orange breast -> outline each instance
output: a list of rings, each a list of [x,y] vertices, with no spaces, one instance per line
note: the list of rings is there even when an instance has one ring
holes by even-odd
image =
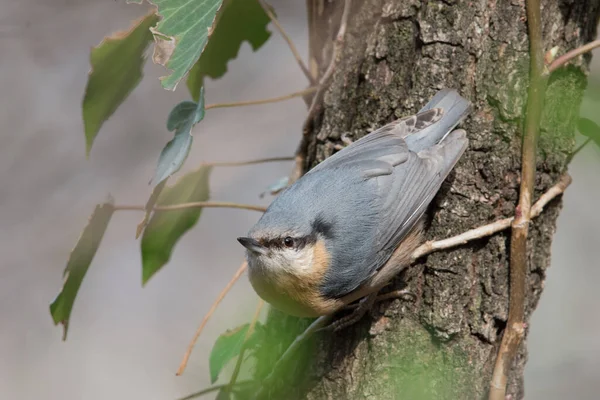
[[[265,273],[254,269],[249,269],[249,276],[251,284],[259,296],[276,308],[288,314],[303,317],[315,317],[330,314],[344,305],[340,299],[326,299],[321,295],[320,290],[330,260],[327,250],[319,240],[314,246],[313,263],[309,271],[297,271],[291,272],[283,270]]]

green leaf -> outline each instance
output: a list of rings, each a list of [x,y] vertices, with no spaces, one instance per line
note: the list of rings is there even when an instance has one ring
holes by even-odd
[[[159,17],[154,12],[136,21],[129,31],[120,32],[106,38],[97,46],[92,48],[90,58],[91,67],[82,106],[86,140],[86,154],[89,155],[94,140],[102,125],[115,111],[137,85],[143,76],[142,69],[145,59],[144,53],[152,38],[149,28],[157,23]]]
[[[209,367],[211,378],[211,383],[216,382],[220,373],[227,363],[239,355],[244,345],[244,343],[250,324],[246,324],[231,330],[229,330],[219,336],[212,349],[209,358]],[[255,348],[260,341],[264,334],[264,327],[258,322],[257,322],[245,346],[248,351]]]
[[[164,66],[173,72],[169,75],[161,78],[162,85],[165,89],[174,90],[179,82],[192,67],[199,58],[207,43],[208,39],[214,28],[215,17],[222,4],[223,0],[151,0],[158,8],[158,12],[162,17],[161,21],[151,30],[154,35],[155,47],[153,62]]]
[[[217,23],[214,32],[210,38],[199,60],[195,63],[188,76],[187,86],[192,96],[196,101],[199,97],[199,92],[205,76],[215,79],[222,77],[227,70],[228,61],[237,57],[238,52],[243,42],[248,41],[254,51],[258,50],[269,38],[271,34],[266,28],[270,20],[257,0],[230,0],[224,4],[219,14]]]
[[[71,313],[76,296],[85,275],[101,242],[103,236],[114,211],[112,201],[96,206],[96,207],[87,225],[81,235],[75,247],[71,253],[64,272],[64,281],[62,289],[54,301],[50,306],[50,312],[55,324],[63,323],[63,340],[66,340],[67,332]]]
[[[185,101],[180,103],[174,107],[169,116],[167,122],[167,129],[170,131],[175,131],[174,138],[168,142],[161,152],[153,181],[155,185],[159,184],[165,179],[178,171],[183,164],[191,148],[193,139],[191,132],[194,125],[202,120],[205,114],[204,103],[204,88],[200,89],[200,101],[197,103],[190,101]]]
[[[596,145],[600,146],[600,127],[594,122],[586,118],[580,118],[577,124],[578,129],[581,134],[593,140]]]
[[[217,393],[216,400],[231,400],[232,398],[230,393],[224,388]]]
[[[146,284],[149,279],[169,261],[174,247],[180,238],[198,222],[202,208],[187,208],[179,210],[156,211],[148,223],[144,231],[141,242],[142,264],[142,283]],[[159,206],[206,201],[209,197],[209,177],[212,167],[205,166],[183,176],[172,186],[165,188],[160,195],[157,202]]]

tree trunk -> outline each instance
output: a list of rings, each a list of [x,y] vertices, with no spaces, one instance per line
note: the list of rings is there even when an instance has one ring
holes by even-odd
[[[332,154],[341,134],[347,132],[355,139],[388,122],[416,112],[439,88],[457,88],[475,107],[463,125],[471,142],[467,151],[442,188],[428,212],[427,239],[442,239],[513,214],[518,198],[522,125],[527,94],[529,63],[524,1],[480,1],[354,0],[341,55],[308,139],[306,170]],[[322,333],[305,346],[289,364],[277,371],[268,392],[272,399],[482,399],[486,397],[497,351],[507,319],[508,301],[510,231],[504,232],[451,250],[431,254],[410,267],[392,286],[407,284],[417,301],[392,300],[378,304],[361,322],[338,333]],[[588,56],[553,74],[549,82],[539,144],[535,191],[536,199],[566,171],[566,160],[574,145],[574,129],[586,81]],[[559,54],[595,39],[600,0],[543,0],[542,19],[545,50],[559,45]],[[550,248],[561,200],[554,200],[530,226],[526,318],[530,317],[540,297],[550,257]],[[344,1],[309,0],[311,70],[322,74],[328,64]],[[269,344],[261,348],[255,374],[258,381],[267,375],[284,350],[308,322],[272,311],[266,326]],[[516,400],[524,397],[523,373],[528,351],[524,340],[511,372],[507,392]]]

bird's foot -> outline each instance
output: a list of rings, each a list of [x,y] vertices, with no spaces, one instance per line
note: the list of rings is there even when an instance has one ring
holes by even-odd
[[[367,312],[371,309],[373,305],[382,301],[393,299],[399,299],[411,301],[415,300],[416,296],[407,289],[403,289],[399,290],[396,290],[386,293],[380,295],[376,292],[366,296],[359,301],[358,304],[353,304],[346,307],[353,307],[353,310],[350,314],[345,316],[318,330],[319,331],[325,331],[323,330],[337,332],[346,328],[356,323],[362,319]]]
[[[350,314],[343,317],[333,322],[329,325],[320,330],[326,330],[336,332],[346,328],[354,324],[360,320],[371,308],[375,302],[377,298],[377,294],[376,292],[364,297],[360,300],[357,307]]]

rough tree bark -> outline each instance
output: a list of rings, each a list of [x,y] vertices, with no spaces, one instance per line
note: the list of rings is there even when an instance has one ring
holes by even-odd
[[[342,54],[308,139],[306,170],[334,153],[333,146],[346,131],[355,139],[394,119],[416,112],[436,90],[446,87],[457,88],[475,107],[463,125],[471,141],[467,152],[434,201],[429,213],[427,239],[441,239],[513,214],[518,200],[522,124],[527,92],[529,63],[524,1],[354,0]],[[270,398],[353,399],[485,399],[508,310],[509,254],[510,231],[451,250],[432,254],[416,263],[393,286],[406,284],[418,298],[413,302],[397,300],[380,303],[360,323],[339,333],[320,335],[288,365],[279,371],[269,390]],[[574,128],[585,85],[588,57],[553,74],[549,83],[539,145],[535,198],[554,184],[566,169],[566,160],[574,145]],[[600,0],[542,0],[543,31],[545,50],[559,45],[561,53],[595,39],[599,14]],[[529,245],[527,320],[539,301],[550,260],[550,248],[561,203],[556,199],[530,226]],[[344,1],[308,0],[311,55],[311,70],[322,74],[328,64]],[[256,378],[264,378],[295,335],[307,322],[271,312],[266,328],[269,340],[259,353]],[[524,397],[523,369],[528,355],[524,341],[509,378],[508,393],[518,400]]]

